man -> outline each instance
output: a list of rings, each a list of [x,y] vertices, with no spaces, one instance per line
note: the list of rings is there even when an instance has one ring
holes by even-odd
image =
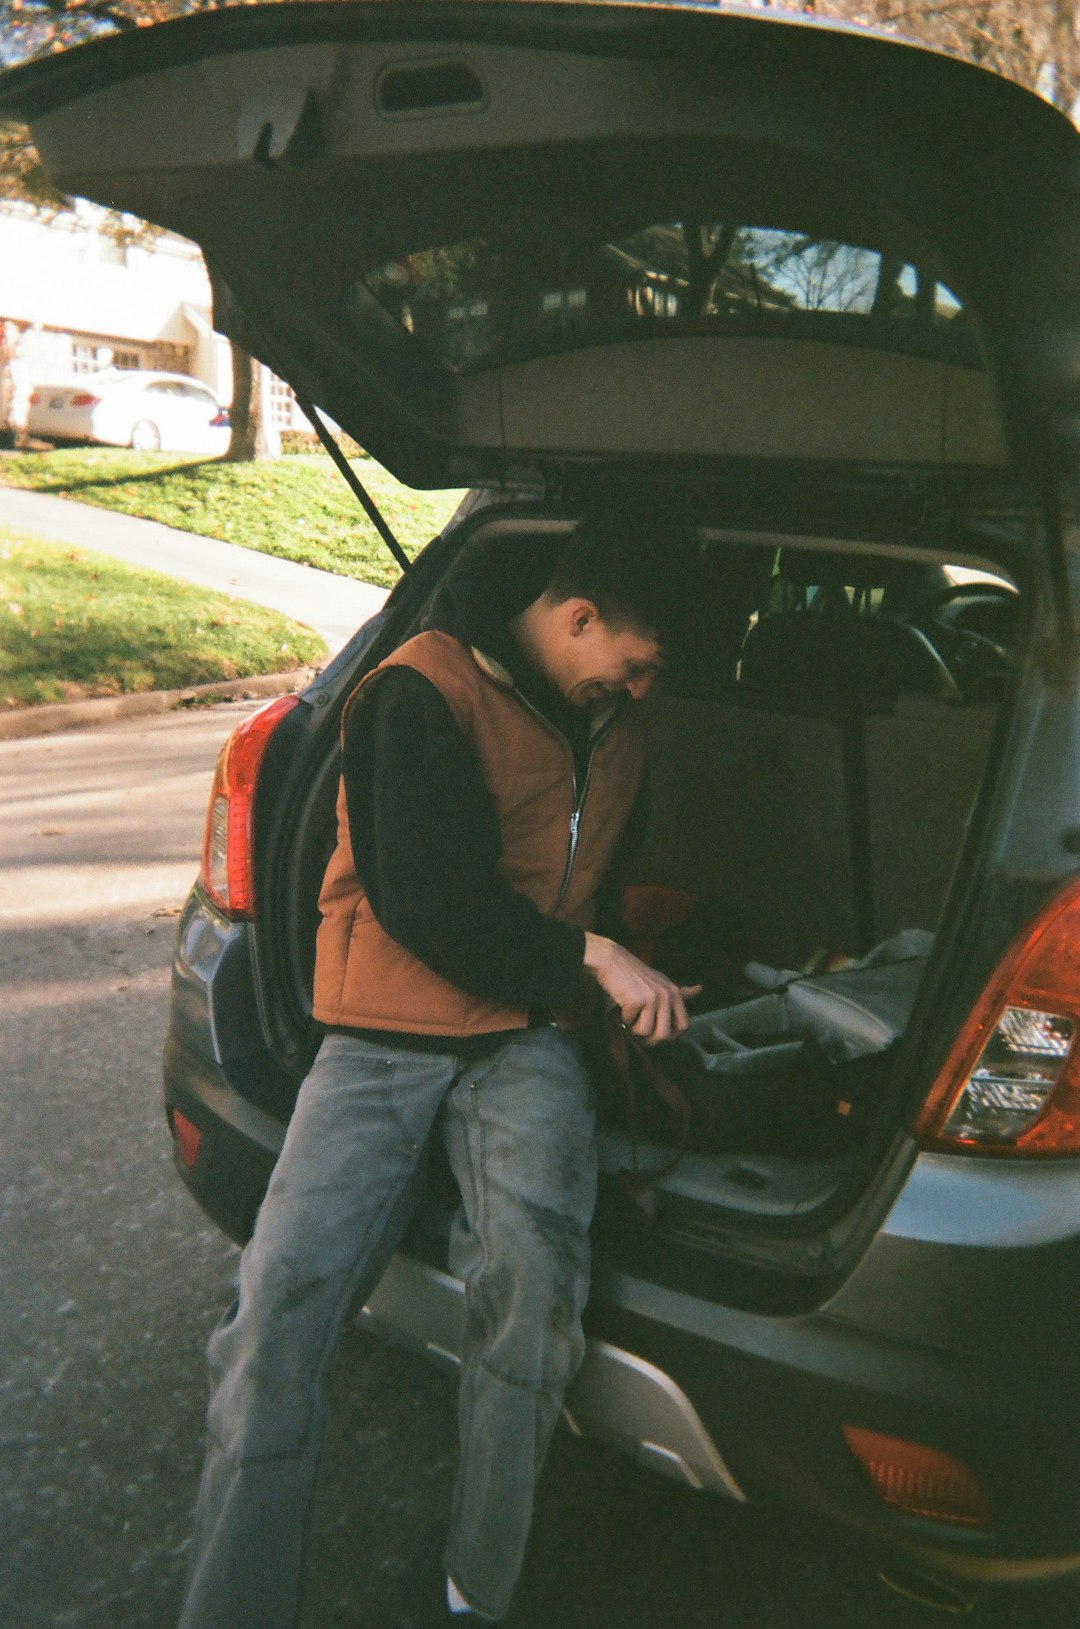
[[[530,1526],[534,1487],[568,1384],[580,1362],[596,1169],[593,1108],[576,1027],[599,990],[607,993],[637,1036],[655,1042],[685,1029],[688,994],[599,931],[641,814],[641,749],[632,709],[655,679],[689,546],[647,528],[580,525],[565,544],[519,536],[466,554],[447,578],[423,629],[362,681],[345,705],[337,845],[321,891],[313,1010],[328,1032],[305,1084],[241,1270],[239,1298],[211,1339],[210,1436],[182,1629],[291,1629],[298,1615],[305,1530],[323,1428],[324,1382],[345,1316],[371,1293],[417,1202],[429,1136],[440,1131],[461,1196],[450,1264],[466,1285],[466,1335],[460,1387],[461,1454],[448,1540],[422,1612],[423,1629],[502,1621],[508,1610]]]

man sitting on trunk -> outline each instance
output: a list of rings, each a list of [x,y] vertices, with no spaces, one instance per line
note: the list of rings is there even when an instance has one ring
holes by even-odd
[[[337,843],[321,892],[313,1010],[328,1032],[306,1082],[240,1272],[240,1296],[211,1339],[210,1439],[182,1629],[293,1629],[298,1613],[304,1538],[324,1420],[324,1382],[345,1316],[371,1293],[418,1202],[428,1138],[438,1126],[461,1194],[450,1265],[466,1286],[466,1325],[460,1384],[460,1461],[447,1543],[422,1610],[429,1628],[503,1620],[524,1557],[535,1484],[569,1382],[581,1361],[596,1169],[594,1113],[578,1030],[602,990],[616,1003],[628,1028],[648,1043],[683,1031],[688,994],[605,934],[627,853],[641,824],[642,753],[634,706],[654,682],[690,565],[690,543],[641,522],[619,526],[581,523],[568,539],[514,536],[464,553],[436,597],[424,627],[360,682],[344,707]]]

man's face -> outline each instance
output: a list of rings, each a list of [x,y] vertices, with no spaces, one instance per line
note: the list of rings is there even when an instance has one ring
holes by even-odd
[[[586,707],[626,692],[636,701],[647,693],[661,668],[660,646],[655,638],[628,625],[607,623],[592,604],[586,601],[566,602],[562,637],[555,648],[549,674],[560,691],[575,706]]]

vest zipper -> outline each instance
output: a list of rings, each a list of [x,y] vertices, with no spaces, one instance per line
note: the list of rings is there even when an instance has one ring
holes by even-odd
[[[590,784],[592,762],[597,749],[620,714],[621,709],[615,707],[590,742],[584,778],[579,794],[574,764],[573,750],[567,738],[515,687],[513,694],[547,731],[561,742],[570,757],[572,771],[573,803],[570,818],[567,856],[558,894],[549,914],[554,915],[564,902],[569,889],[579,840],[581,819]]]
[[[594,744],[590,749],[585,778],[580,796],[577,795],[576,779],[574,785],[575,802],[570,817],[568,851],[559,891],[551,912],[553,916],[562,904],[569,889],[579,838],[581,817],[589,785]]]

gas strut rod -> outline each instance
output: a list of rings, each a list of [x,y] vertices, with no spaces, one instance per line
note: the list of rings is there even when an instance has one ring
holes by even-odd
[[[374,501],[364,487],[349,464],[317,408],[303,398],[297,397],[297,403],[303,413],[313,425],[322,444],[364,509],[404,573],[410,570],[411,563]]]

